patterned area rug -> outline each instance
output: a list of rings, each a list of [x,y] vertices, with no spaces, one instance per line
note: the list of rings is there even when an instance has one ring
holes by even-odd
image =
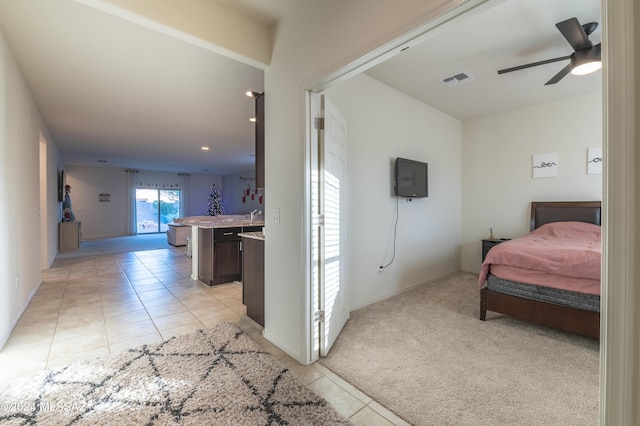
[[[141,346],[121,353],[46,371],[30,378],[21,378],[0,389],[0,425],[94,425],[98,424],[131,425],[333,425],[350,424],[322,399],[304,385],[237,327],[224,323],[211,330],[201,330],[159,343]]]

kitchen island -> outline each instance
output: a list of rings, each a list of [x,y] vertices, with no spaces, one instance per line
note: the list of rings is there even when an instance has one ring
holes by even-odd
[[[175,222],[191,226],[190,238],[191,242],[192,267],[191,278],[202,282],[208,285],[214,285],[226,282],[242,280],[242,250],[240,233],[247,232],[253,232],[261,230],[264,225],[264,220],[263,216],[252,217],[248,215],[219,215],[217,216],[198,216],[175,219]]]

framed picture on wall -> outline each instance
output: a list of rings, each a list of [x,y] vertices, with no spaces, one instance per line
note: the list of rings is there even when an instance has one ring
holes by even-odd
[[[588,148],[587,172],[589,174],[602,174],[602,163],[603,159],[602,152],[602,148]]]
[[[64,190],[63,192],[64,184],[64,177],[63,179],[64,171],[62,170],[58,172],[58,180],[57,184],[58,196],[58,202],[62,202],[64,197]]]
[[[533,155],[532,169],[533,173],[533,178],[537,178],[554,177],[558,176],[558,153],[548,153],[546,154],[537,154]]]

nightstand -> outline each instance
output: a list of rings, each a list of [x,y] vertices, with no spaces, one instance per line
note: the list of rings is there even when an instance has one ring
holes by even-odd
[[[489,250],[496,245],[509,240],[508,238],[504,238],[500,239],[483,239],[482,242],[482,260],[483,262]]]

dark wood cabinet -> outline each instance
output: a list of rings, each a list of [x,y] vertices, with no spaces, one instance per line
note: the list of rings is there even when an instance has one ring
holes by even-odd
[[[265,166],[264,168],[265,160],[265,119],[264,98],[264,94],[260,94],[255,100],[255,112],[256,116],[255,135],[255,182],[256,188],[265,188]]]
[[[201,281],[209,285],[214,285],[239,280],[241,280],[242,271],[241,266],[240,239],[238,234],[241,230],[240,226],[231,228],[199,228],[198,241],[198,276]]]
[[[214,274],[210,284],[216,284],[234,281],[241,280],[241,266],[240,241],[214,241],[214,249],[213,266]]]
[[[241,228],[243,233],[256,232],[261,232],[262,230],[262,226],[246,226]]]
[[[242,280],[242,243],[241,238],[238,234],[242,232],[255,232],[260,230],[261,226],[252,226],[248,227],[208,228],[198,228],[198,279],[208,285],[213,285]]]
[[[243,303],[247,309],[247,316],[252,319],[257,323],[264,327],[264,240],[247,237],[242,237],[243,249],[242,275],[243,279]]]
[[[490,249],[496,245],[509,240],[510,239],[483,239],[482,242],[482,260],[483,262],[485,258]]]

